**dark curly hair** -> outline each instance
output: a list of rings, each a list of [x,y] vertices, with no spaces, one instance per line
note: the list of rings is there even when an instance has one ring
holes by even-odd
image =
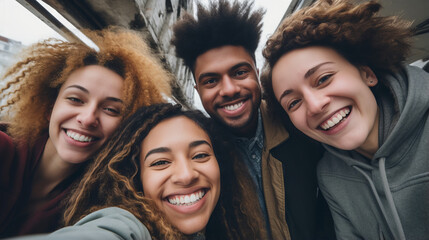
[[[86,215],[100,209],[114,206],[122,208],[131,212],[148,228],[153,239],[185,239],[185,236],[174,227],[157,207],[152,200],[144,196],[140,174],[140,154],[142,142],[152,129],[163,120],[179,116],[184,116],[192,120],[206,132],[210,138],[213,145],[213,149],[221,170],[221,194],[218,202],[206,228],[206,239],[260,239],[265,233],[262,227],[261,214],[257,200],[256,194],[251,187],[252,183],[250,177],[246,174],[244,164],[235,157],[233,150],[223,137],[222,130],[217,128],[213,121],[197,110],[183,111],[180,105],[174,105],[167,103],[163,103],[141,108],[133,115],[122,123],[112,136],[111,141],[107,142],[78,186],[74,190],[69,200],[64,216],[65,225],[73,224]]]
[[[268,40],[262,54],[267,62],[261,78],[261,83],[270,111],[275,113],[284,112],[275,98],[272,87],[271,69],[283,55],[293,50],[310,46],[325,46],[335,50],[352,64],[356,66],[369,66],[378,77],[390,72],[399,69],[409,53],[412,34],[410,22],[402,20],[397,16],[378,16],[377,14],[381,8],[380,4],[374,1],[366,2],[356,5],[346,0],[319,0],[312,5],[302,9],[285,18],[276,31]]]
[[[193,71],[196,58],[200,55],[211,49],[227,45],[243,46],[255,61],[255,51],[258,45],[260,38],[262,25],[261,21],[265,12],[262,8],[252,12],[253,2],[249,1],[239,2],[236,0],[231,4],[228,0],[210,1],[208,8],[206,8],[200,3],[197,4],[197,19],[188,13],[183,16],[183,18],[176,23],[173,28],[174,35],[171,42],[175,47],[176,55],[184,60],[185,64]]]

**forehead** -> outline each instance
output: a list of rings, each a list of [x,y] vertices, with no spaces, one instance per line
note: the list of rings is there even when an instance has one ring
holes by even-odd
[[[87,85],[103,83],[99,86],[110,85],[111,88],[113,84],[120,87],[123,85],[123,78],[115,72],[105,67],[97,65],[91,65],[85,66],[80,68],[73,71],[66,80],[63,86],[67,86],[72,84]]]
[[[197,76],[202,73],[207,72],[214,72],[214,73],[227,71],[230,68],[235,65],[242,62],[246,62],[255,68],[255,64],[253,59],[251,55],[246,51],[244,47],[238,46],[226,45],[228,46],[222,46],[217,48],[211,49],[200,55],[196,58],[195,67],[195,75]]]
[[[331,48],[319,46],[311,46],[307,47],[293,50],[283,55],[273,67],[272,74],[273,80],[279,78],[287,76],[291,76],[295,75],[304,76],[307,71],[311,68],[320,64],[324,62],[332,62],[339,65],[348,64],[348,61],[338,53],[338,52]]]
[[[189,142],[197,140],[204,140],[210,143],[210,139],[207,133],[197,124],[192,120],[184,116],[178,116],[176,117],[170,118],[162,121],[155,126],[149,133],[143,141],[142,145],[144,150],[148,150],[156,147],[177,146],[181,143],[185,143],[187,146]]]

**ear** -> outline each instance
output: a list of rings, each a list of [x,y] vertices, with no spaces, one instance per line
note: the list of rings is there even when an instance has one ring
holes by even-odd
[[[363,67],[359,67],[359,70],[363,81],[365,82],[367,86],[372,87],[378,84],[378,79],[373,71],[367,66],[361,66]]]

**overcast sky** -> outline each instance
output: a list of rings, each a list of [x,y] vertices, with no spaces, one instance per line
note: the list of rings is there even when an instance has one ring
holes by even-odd
[[[49,27],[20,4],[14,0],[0,0],[0,35],[4,36],[11,39],[22,42],[25,46],[36,42],[39,40],[51,37],[63,38],[57,33]]]

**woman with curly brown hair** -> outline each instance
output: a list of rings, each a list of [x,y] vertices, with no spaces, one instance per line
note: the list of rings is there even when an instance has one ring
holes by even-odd
[[[140,107],[156,103],[165,102],[164,96],[170,96],[169,82],[172,76],[165,71],[140,34],[126,29],[113,28],[101,31],[88,32],[88,35],[98,47],[98,51],[80,43],[73,43],[50,39],[31,46],[22,59],[9,69],[4,76],[5,83],[0,91],[2,121],[8,121],[7,125],[3,124],[0,133],[0,155],[2,159],[0,169],[1,183],[0,226],[0,237],[52,231],[58,228],[64,208],[62,202],[67,196],[72,184],[79,181],[83,173],[87,162],[102,146],[124,118],[128,117]]]
[[[240,159],[236,158],[235,150],[225,140],[222,133],[211,120],[198,111],[183,111],[180,105],[164,104],[156,104],[140,109],[123,123],[113,135],[110,141],[104,146],[70,199],[65,215],[66,225],[76,224],[40,238],[45,239],[85,239],[92,236],[106,239],[264,239],[261,214],[254,190],[249,190],[252,183]],[[29,239],[40,239],[35,236]]]
[[[317,169],[319,185],[330,207],[335,222],[337,238],[345,239],[426,239],[429,234],[429,150],[428,146],[429,132],[429,75],[421,69],[403,65],[408,52],[411,35],[410,24],[396,17],[377,16],[381,4],[371,1],[355,5],[345,1],[320,1],[311,6],[301,10],[286,18],[267,43],[263,52],[272,70],[262,82],[270,102],[271,110],[278,113],[284,111],[288,118],[298,130],[323,144],[327,150]]]

